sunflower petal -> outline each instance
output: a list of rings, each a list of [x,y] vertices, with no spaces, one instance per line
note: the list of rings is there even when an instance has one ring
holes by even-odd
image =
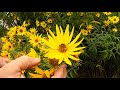
[[[47,78],[50,78],[50,72],[47,70],[44,71],[44,72]]]
[[[64,60],[67,64],[71,66],[72,64],[66,55],[65,57],[64,55]]]
[[[58,64],[62,64],[61,63],[63,60],[63,58],[60,58]]]
[[[71,40],[73,36],[74,31],[74,27],[73,26],[72,31],[70,35],[69,39],[67,43],[69,43]]]
[[[54,34],[50,29],[49,32],[54,39],[55,37],[55,35]]]
[[[35,70],[36,72],[43,75],[44,74],[43,70],[38,67],[36,67]]]
[[[67,51],[78,51],[83,49],[86,48],[85,46],[83,47],[74,48],[76,47],[69,47],[71,48]]]
[[[81,31],[71,43],[70,42],[68,46],[70,46],[74,44],[79,38],[81,34]]]
[[[70,55],[69,58],[73,59],[71,60],[79,61],[80,59],[79,58],[75,58],[75,57]]]
[[[28,74],[33,78],[43,78],[43,75],[36,74],[30,73]]]
[[[56,33],[58,37],[60,35],[60,31],[58,25],[56,25]]]
[[[68,24],[65,31],[64,36],[64,43],[67,44],[68,44],[69,36],[69,24]]]
[[[84,52],[83,51],[82,49],[81,51],[77,52],[66,52],[72,55],[78,55]]]
[[[61,34],[63,37],[63,30],[61,26],[60,27]]]

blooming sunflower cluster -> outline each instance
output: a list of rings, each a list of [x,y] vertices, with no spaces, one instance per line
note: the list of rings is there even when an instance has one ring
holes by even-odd
[[[32,28],[28,28],[28,26],[31,24],[24,21],[22,25],[14,26],[10,28],[6,35],[7,36],[2,37],[1,39],[3,43],[2,49],[1,56],[11,58],[9,59],[14,59],[19,57],[23,55],[27,55],[34,58],[41,58],[42,62],[37,66],[34,67],[34,72],[28,72],[29,77],[32,78],[49,78],[53,76],[54,74],[55,68],[59,67],[60,64],[65,63],[71,66],[72,66],[72,63],[75,63],[79,61],[80,60],[79,57],[75,57],[82,53],[85,46],[81,47],[80,45],[84,39],[82,37],[80,41],[81,32],[74,38],[73,39],[74,30],[74,26],[72,29],[71,34],[69,30],[69,24],[64,31],[61,26],[56,25],[56,33],[53,32],[52,33],[50,25],[46,26],[47,25],[44,21],[40,22],[37,19],[36,22],[35,22],[37,27]],[[42,34],[39,34],[37,29],[39,25],[46,29],[47,26],[47,32],[48,32],[47,36],[42,36]],[[89,30],[93,29],[93,27],[89,25],[87,28]],[[48,19],[48,23],[52,23],[52,18]],[[28,71],[23,71],[23,73],[26,73]],[[27,75],[26,77],[28,77]]]

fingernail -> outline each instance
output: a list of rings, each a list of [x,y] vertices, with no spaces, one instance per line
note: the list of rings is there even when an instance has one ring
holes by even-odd
[[[63,64],[63,68],[67,68],[67,65],[65,64]]]
[[[34,58],[35,61],[39,63],[41,61],[40,58]]]

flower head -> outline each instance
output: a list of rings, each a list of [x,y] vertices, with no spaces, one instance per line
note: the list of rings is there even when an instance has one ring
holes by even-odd
[[[1,56],[6,58],[10,58],[10,53],[7,52],[9,51],[2,51]]]
[[[96,17],[100,17],[100,13],[98,11],[96,14]]]
[[[36,34],[37,32],[38,31],[34,28],[30,28],[30,33],[32,34]]]
[[[87,31],[89,30],[81,29],[81,33],[86,36],[87,36],[89,32]]]
[[[33,46],[34,47],[38,47],[41,42],[41,34],[40,36],[38,35],[33,35],[31,36],[30,37],[30,41],[29,41]]]
[[[39,21],[37,19],[36,22],[35,21],[37,28],[39,25]]]
[[[17,35],[22,35],[26,34],[26,27],[20,26],[18,26],[17,33]]]
[[[109,20],[114,24],[118,23],[119,21],[119,17],[115,16],[111,16],[113,17],[108,17],[108,21]]]
[[[48,40],[44,39],[44,43],[49,47],[44,50],[48,52],[45,54],[45,57],[48,57],[50,59],[56,59],[60,60],[58,62],[58,64],[62,63],[62,61],[66,61],[64,62],[70,65],[72,65],[71,61],[69,60],[73,60],[78,61],[79,59],[74,57],[73,55],[80,54],[82,49],[86,48],[84,47],[76,47],[82,43],[83,39],[81,39],[78,43],[77,41],[79,38],[81,34],[80,32],[73,41],[71,41],[73,36],[74,30],[74,26],[71,33],[69,35],[69,26],[68,24],[64,33],[63,30],[61,26],[60,27],[59,29],[58,25],[56,25],[56,34],[55,36],[51,30],[50,29],[48,36],[49,39]]]
[[[69,12],[68,11],[67,16],[71,16],[73,13],[74,12]]]
[[[117,32],[119,30],[117,28],[113,28],[112,30],[113,32]]]
[[[44,28],[45,28],[47,24],[46,25],[45,21],[43,21],[39,24]]]
[[[103,12],[104,14],[108,16],[109,15],[113,13],[109,12]]]
[[[13,44],[11,42],[7,42],[3,44],[2,50],[12,50],[13,48]]]
[[[52,23],[53,20],[51,18],[47,20],[49,22],[47,23]]]

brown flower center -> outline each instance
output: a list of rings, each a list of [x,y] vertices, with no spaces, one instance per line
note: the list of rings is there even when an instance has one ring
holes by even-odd
[[[35,39],[36,44],[38,41],[38,39]]]
[[[21,34],[23,31],[21,28],[20,30]]]
[[[116,19],[113,20],[116,21]]]
[[[67,48],[65,44],[61,44],[60,46],[59,44],[59,49],[58,50],[62,53],[66,52],[67,50]]]
[[[9,49],[11,48],[10,44],[9,47],[8,45]]]

